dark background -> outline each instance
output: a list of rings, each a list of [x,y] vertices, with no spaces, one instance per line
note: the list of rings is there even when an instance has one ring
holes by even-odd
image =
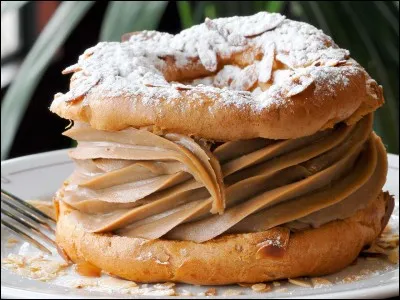
[[[30,102],[20,126],[10,153],[9,158],[70,147],[72,144],[71,140],[61,135],[69,122],[52,113],[48,110],[54,95],[58,92],[67,92],[70,76],[65,76],[60,73],[64,68],[75,63],[80,55],[89,47],[97,44],[102,20],[108,1],[97,1],[66,41],[45,73]],[[24,44],[20,51],[2,63],[6,63],[11,60],[23,58],[47,21],[57,7],[59,1],[39,1],[35,3],[30,3],[21,9],[21,33]],[[170,1],[161,20],[158,30],[173,33],[179,32],[181,28],[176,3]],[[1,100],[5,94],[7,86],[1,92]]]

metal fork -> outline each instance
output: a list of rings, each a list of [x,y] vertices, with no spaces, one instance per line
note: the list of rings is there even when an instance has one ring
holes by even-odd
[[[8,192],[1,189],[1,215],[2,213],[1,223],[17,235],[42,251],[48,254],[52,254],[52,251],[41,242],[38,238],[46,242],[54,247],[60,255],[66,262],[70,262],[70,260],[63,250],[57,245],[54,239],[49,236],[50,235],[54,237],[56,221],[51,217],[41,211],[32,205],[16,196]],[[13,220],[11,224],[6,218]]]

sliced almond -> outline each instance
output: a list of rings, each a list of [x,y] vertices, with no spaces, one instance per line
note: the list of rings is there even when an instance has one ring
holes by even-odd
[[[217,295],[217,291],[216,288],[208,288],[210,289],[206,290],[205,295],[208,296],[215,296]]]
[[[398,264],[399,262],[399,249],[397,249],[399,248],[395,249],[390,252],[388,256],[388,260],[393,264]]]
[[[256,284],[253,284],[251,287],[253,291],[261,293],[262,292],[267,292],[271,290],[271,286],[264,283],[260,283]]]
[[[281,285],[281,283],[277,281],[272,282],[273,286],[276,287],[282,286]]]
[[[176,284],[172,282],[167,282],[160,285],[164,286],[166,288],[171,288],[175,286]]]
[[[9,238],[6,243],[6,247],[8,248],[12,248],[13,247],[20,242],[20,241],[14,238]]]
[[[311,281],[314,288],[326,287],[331,286],[333,285],[331,281],[328,280],[323,278],[315,277],[316,278],[311,278]]]
[[[14,254],[9,254],[7,257],[2,260],[2,263],[5,264],[9,265],[13,265],[17,267],[24,267],[26,263],[26,258],[20,255]]]
[[[356,275],[348,275],[350,276],[346,276],[343,280],[344,283],[351,283],[357,281],[358,281],[363,277]]]
[[[360,269],[359,275],[363,276],[367,276],[372,274],[373,272],[371,270],[367,269],[362,269],[361,271]]]
[[[293,284],[299,286],[308,288],[306,287],[312,287],[311,283],[310,282],[303,279],[297,279],[299,278],[294,279],[290,279],[289,277],[288,281]]]
[[[249,288],[254,284],[248,283],[238,283],[239,286],[247,288]]]

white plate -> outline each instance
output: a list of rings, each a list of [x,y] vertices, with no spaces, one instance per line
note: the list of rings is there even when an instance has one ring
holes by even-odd
[[[383,260],[371,261],[360,257],[358,263],[336,274],[324,277],[334,283],[333,287],[315,288],[304,288],[285,283],[281,287],[287,288],[287,292],[277,291],[277,287],[268,293],[255,293],[250,289],[237,286],[217,287],[218,295],[223,295],[227,289],[239,290],[242,294],[235,298],[294,298],[379,298],[392,297],[399,294],[399,266],[390,264]],[[11,192],[24,199],[50,199],[66,177],[70,174],[73,168],[72,162],[68,159],[66,150],[57,151],[17,158],[2,162],[1,178],[2,188]],[[41,282],[24,278],[2,267],[1,276],[1,298],[92,298],[129,297],[122,294],[80,290],[64,286],[66,281],[79,276],[72,271],[63,277],[57,279],[53,282]],[[398,202],[399,196],[399,155],[389,155],[389,162],[390,168],[385,189],[396,196],[396,209],[391,221],[392,228],[398,232],[399,216]],[[2,259],[10,253],[25,253],[30,251],[34,252],[33,248],[25,243],[12,248],[6,248],[5,243],[12,234],[2,226],[1,231],[1,255]],[[178,291],[185,289],[191,291],[195,296],[208,288],[181,284],[176,286]],[[360,276],[361,280],[345,283],[341,282],[346,276],[364,274],[365,270],[373,271],[370,275]],[[180,297],[170,297],[175,299]]]

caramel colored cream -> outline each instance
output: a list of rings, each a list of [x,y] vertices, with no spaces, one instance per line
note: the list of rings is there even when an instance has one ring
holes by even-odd
[[[152,239],[165,238],[203,242],[225,233],[252,232],[265,230],[280,225],[296,230],[320,226],[333,220],[346,218],[364,207],[378,196],[385,181],[387,170],[386,152],[380,140],[372,131],[372,115],[368,115],[353,126],[341,126],[300,139],[276,141],[260,139],[226,142],[211,151],[207,144],[179,134],[157,135],[147,130],[131,128],[116,132],[111,132],[95,130],[84,124],[77,124],[63,134],[79,141],[78,147],[70,152],[71,158],[75,160],[77,167],[60,193],[64,201],[74,208],[73,215],[89,232],[112,232],[124,236]]]

